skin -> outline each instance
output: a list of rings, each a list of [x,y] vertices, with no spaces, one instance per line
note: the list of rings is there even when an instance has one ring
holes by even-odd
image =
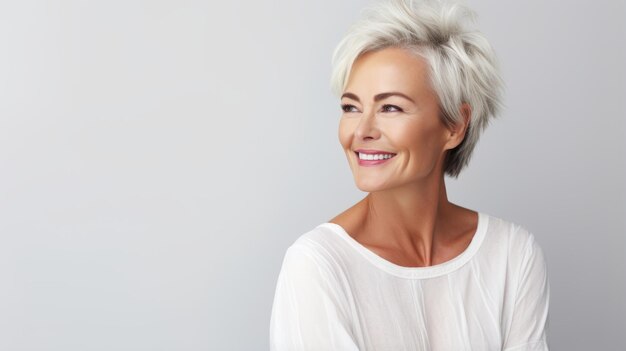
[[[392,47],[363,54],[354,63],[341,101],[342,111],[338,135],[358,188],[369,193],[366,197],[329,221],[342,226],[351,237],[381,257],[397,265],[411,267],[422,267],[440,264],[460,255],[470,243],[477,228],[478,212],[450,203],[447,198],[443,168],[445,153],[460,144],[464,137],[471,115],[471,107],[464,103],[459,107],[465,121],[448,129],[440,120],[438,97],[429,85],[427,64],[423,59],[401,48]],[[358,155],[353,151],[360,148],[378,150],[396,153],[394,157],[381,165],[367,167],[358,165]],[[399,92],[409,97],[387,96],[375,102],[374,96],[388,92]]]

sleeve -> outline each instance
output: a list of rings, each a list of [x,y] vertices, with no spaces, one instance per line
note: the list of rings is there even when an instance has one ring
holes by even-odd
[[[283,351],[308,350],[315,351],[324,350],[347,351],[355,351],[359,350],[353,338],[344,300],[339,292],[340,288],[323,259],[312,250],[303,246],[292,245],[287,249],[278,278],[270,319],[270,351]]]
[[[526,249],[522,260],[519,283],[517,289],[510,327],[504,341],[503,351],[548,351],[547,332],[549,317],[549,301],[550,289],[545,258],[542,249],[535,240],[533,235],[529,233]]]

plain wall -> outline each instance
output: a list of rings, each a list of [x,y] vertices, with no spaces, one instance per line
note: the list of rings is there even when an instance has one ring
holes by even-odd
[[[349,207],[365,195],[357,189],[337,137],[340,103],[329,91],[330,57],[334,47],[368,1],[180,1],[119,0],[115,1],[2,1],[0,12],[0,350],[266,350],[274,290],[284,251],[297,237]],[[591,2],[469,0],[478,15],[478,27],[486,34],[499,56],[506,85],[506,108],[482,136],[469,166],[457,180],[447,180],[450,201],[519,223],[533,232],[546,253],[552,290],[549,341],[554,350],[624,350],[626,303],[626,104],[626,3],[606,0]]]

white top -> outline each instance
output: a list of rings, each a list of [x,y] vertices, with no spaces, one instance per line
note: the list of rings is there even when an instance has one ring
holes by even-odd
[[[429,267],[403,267],[388,261],[359,243],[339,225],[326,222],[301,235],[286,251],[278,278],[270,319],[270,351],[300,350],[323,351],[363,351],[470,350],[539,351],[548,350],[546,332],[548,325],[549,285],[546,264],[542,250],[532,234],[522,226],[479,212],[477,230],[466,250],[452,260]]]

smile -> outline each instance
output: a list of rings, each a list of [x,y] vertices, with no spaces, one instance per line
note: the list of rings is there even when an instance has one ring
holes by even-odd
[[[357,156],[358,161],[359,165],[364,166],[371,166],[378,165],[382,164],[386,162],[390,159],[396,156],[396,154],[370,154],[355,152]]]

